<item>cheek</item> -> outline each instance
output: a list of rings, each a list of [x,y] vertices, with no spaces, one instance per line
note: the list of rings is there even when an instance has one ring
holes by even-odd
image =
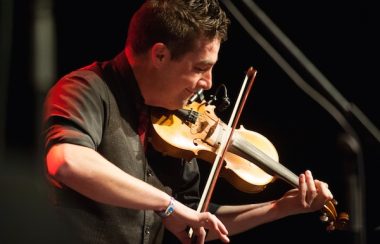
[[[191,71],[190,67],[187,66],[189,65],[172,65],[165,75],[168,79],[169,83],[172,82],[171,87],[175,88],[175,89],[194,88],[201,77],[197,74]],[[179,92],[181,91],[176,91]]]
[[[184,87],[187,87],[194,88],[198,85],[197,84],[201,78],[201,76],[196,74],[188,74],[190,75],[183,76],[183,81],[182,83]]]

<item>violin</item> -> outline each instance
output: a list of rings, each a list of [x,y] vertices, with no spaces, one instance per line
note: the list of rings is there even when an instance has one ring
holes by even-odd
[[[216,106],[204,102],[193,102],[176,111],[172,111],[155,108],[151,111],[152,133],[151,143],[156,150],[162,153],[173,157],[189,159],[196,157],[208,162],[213,162],[223,133],[226,133],[231,129],[217,117],[214,111]],[[298,176],[292,172],[279,162],[279,157],[275,147],[266,137],[256,132],[248,130],[242,126],[235,130],[230,143],[224,157],[224,164],[220,174],[224,178],[235,187],[243,192],[252,193],[256,193],[264,190],[269,183],[273,182],[279,177],[295,187],[298,187]],[[348,213],[342,213],[338,214],[335,208],[338,202],[334,199],[325,204],[322,210],[321,221],[327,223],[327,230],[331,231],[335,229],[344,229],[349,219]]]

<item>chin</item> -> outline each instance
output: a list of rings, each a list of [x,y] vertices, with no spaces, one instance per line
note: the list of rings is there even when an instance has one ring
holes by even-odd
[[[167,105],[164,104],[160,104],[162,105],[156,105],[156,107],[160,107],[168,110],[175,110],[179,109],[183,107],[183,105],[165,104]]]
[[[187,103],[187,101],[183,101],[185,102],[174,104],[172,104],[166,107],[167,109],[171,110],[175,110],[183,108]]]
[[[159,107],[170,110],[176,110],[182,108],[186,105],[187,105],[188,99],[184,100],[181,100],[173,101],[165,103],[160,102],[154,103],[156,104],[151,106],[154,106]]]

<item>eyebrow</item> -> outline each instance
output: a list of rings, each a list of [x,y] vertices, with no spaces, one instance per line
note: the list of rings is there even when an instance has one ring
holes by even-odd
[[[213,66],[217,61],[217,60],[214,62],[206,60],[202,60],[202,61],[195,63],[195,65],[200,65]]]

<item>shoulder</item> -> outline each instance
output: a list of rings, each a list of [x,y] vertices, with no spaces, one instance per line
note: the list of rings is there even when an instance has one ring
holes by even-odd
[[[105,83],[101,77],[97,73],[92,70],[84,69],[78,69],[67,74],[62,77],[54,84],[50,90],[50,94],[51,93],[57,92],[61,94],[64,92],[72,93],[76,94],[91,93],[103,94],[107,89]]]

